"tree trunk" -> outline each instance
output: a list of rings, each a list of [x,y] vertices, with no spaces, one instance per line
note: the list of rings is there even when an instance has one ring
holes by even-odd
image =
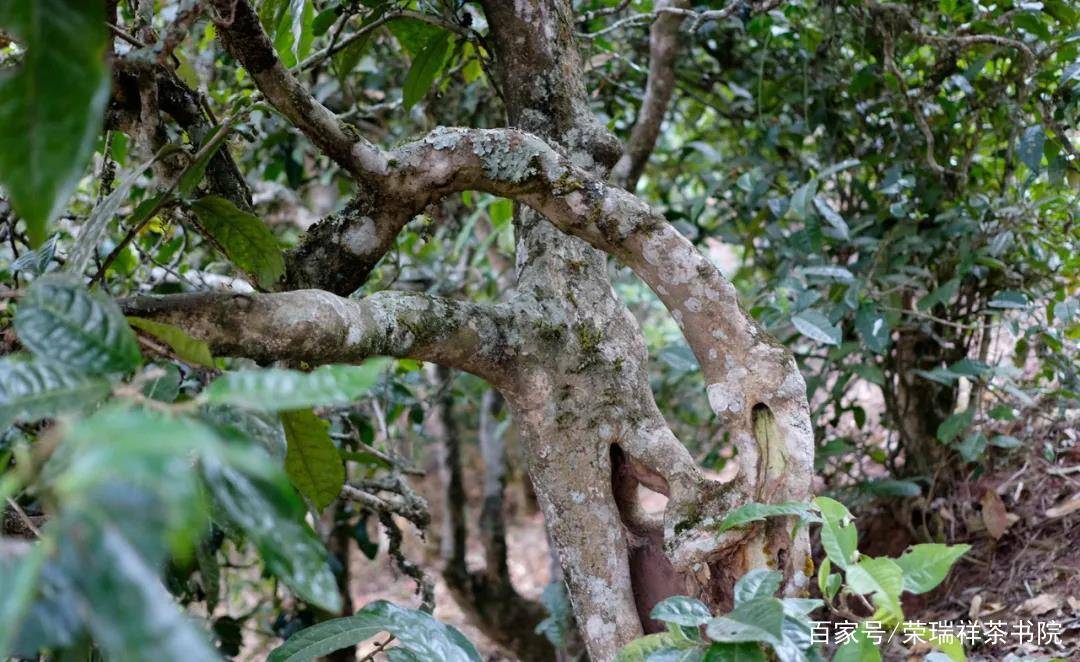
[[[770,567],[783,571],[785,593],[805,591],[810,574],[806,526],[793,536],[790,517],[716,534],[716,526],[731,510],[748,502],[807,500],[811,488],[813,440],[804,382],[791,355],[740,308],[734,287],[663,216],[605,179],[621,152],[619,144],[590,111],[569,1],[563,0],[483,0],[500,89],[513,130],[440,129],[388,152],[357,136],[312,96],[280,61],[247,0],[211,0],[217,14],[231,18],[218,23],[217,36],[276,109],[356,180],[359,193],[350,208],[313,226],[287,258],[283,288],[314,288],[267,294],[187,294],[125,301],[126,312],[179,325],[209,344],[215,353],[267,360],[302,360],[311,364],[360,360],[373,355],[407,357],[471,372],[492,384],[505,397],[526,449],[528,468],[565,576],[574,613],[593,661],[605,662],[652,625],[646,618],[654,602],[676,592],[700,597],[715,608],[730,607],[734,581],[751,568]],[[516,200],[518,288],[506,304],[481,304],[416,293],[385,291],[358,300],[343,298],[358,288],[410,219],[448,194],[474,189]],[[615,257],[646,282],[673,315],[701,366],[711,408],[737,449],[740,477],[724,485],[707,480],[659,412],[649,386],[645,341],[636,321],[613,290],[607,276],[607,254]],[[670,497],[662,517],[648,517],[635,501],[638,483]]]

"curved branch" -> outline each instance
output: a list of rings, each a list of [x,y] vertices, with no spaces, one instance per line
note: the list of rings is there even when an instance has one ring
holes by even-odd
[[[272,294],[201,293],[136,297],[120,302],[125,313],[175,325],[208,344],[216,354],[249,357],[258,361],[295,360],[313,364],[357,361],[377,355],[430,361],[476,374],[493,383],[506,384],[512,372],[511,342],[504,332],[513,314],[505,307],[470,303],[415,293],[384,291],[356,301],[318,290],[299,290]]]
[[[247,0],[210,0],[219,17],[215,22],[219,38],[229,54],[245,68],[268,101],[311,140],[317,147],[342,167],[356,175],[365,169],[379,166],[370,159],[378,157],[379,151],[345,126],[334,114],[315,99],[311,94],[281,63],[269,38],[261,26],[258,15]]]
[[[807,499],[812,476],[813,437],[804,383],[792,355],[741,309],[735,289],[711,262],[656,211],[630,193],[599,180],[534,136],[516,130],[471,130],[443,128],[388,154],[385,185],[395,198],[420,209],[450,192],[474,189],[511,198],[536,210],[562,231],[578,237],[623,262],[650,286],[675,318],[701,366],[708,388],[709,403],[738,447],[746,497],[762,501]],[[673,513],[665,524],[669,539],[678,539]],[[687,540],[687,564],[692,562],[694,544]],[[774,554],[790,547],[773,540]],[[399,228],[383,228],[396,234]]]
[[[627,190],[633,191],[654,148],[675,87],[675,67],[679,46],[679,30],[685,19],[683,14],[663,12],[650,27],[650,55],[649,70],[644,94],[637,118],[626,144],[624,153],[612,170],[610,179]],[[656,6],[662,8],[689,9],[690,0],[662,0]]]

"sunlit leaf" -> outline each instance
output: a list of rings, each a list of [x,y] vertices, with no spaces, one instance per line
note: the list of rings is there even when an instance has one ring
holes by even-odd
[[[180,359],[194,365],[198,365],[209,368],[214,368],[213,358],[206,343],[192,337],[179,327],[147,319],[134,317],[127,318],[130,325],[153,336],[167,344]]]
[[[955,562],[971,549],[971,545],[918,544],[909,549],[895,561],[903,572],[903,589],[916,594],[928,592],[942,582]]]

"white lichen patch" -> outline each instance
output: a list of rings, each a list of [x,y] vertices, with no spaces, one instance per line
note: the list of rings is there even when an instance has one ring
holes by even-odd
[[[689,311],[695,313],[699,313],[702,309],[702,304],[700,300],[695,297],[689,297],[684,303],[684,307]]]
[[[714,383],[707,386],[707,395],[710,406],[717,415],[721,415],[729,411],[736,413],[742,410],[743,403],[741,394],[735,393],[724,383]]]
[[[463,130],[439,126],[425,137],[424,142],[439,151],[446,150],[451,150],[457,148],[461,141],[463,136]]]
[[[374,221],[369,217],[363,215],[356,224],[351,224],[344,229],[342,236],[342,243],[348,251],[357,256],[365,256],[373,254],[379,247],[379,240]]]
[[[503,181],[513,183],[520,183],[538,172],[532,161],[542,153],[537,146],[526,141],[519,145],[512,145],[510,139],[504,134],[497,132],[484,132],[473,140],[473,153],[479,157],[486,177],[494,181]]]
[[[707,394],[710,406],[717,415],[722,415],[726,412],[737,413],[742,412],[746,405],[741,383],[748,377],[748,371],[742,367],[735,367],[728,370],[723,381],[708,385]]]
[[[594,614],[588,618],[586,626],[586,631],[590,639],[594,641],[608,641],[614,638],[616,630],[616,625],[605,621],[599,614]]]

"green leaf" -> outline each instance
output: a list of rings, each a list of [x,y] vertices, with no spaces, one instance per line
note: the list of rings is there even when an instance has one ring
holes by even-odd
[[[327,611],[338,612],[341,608],[341,598],[323,546],[315,534],[302,519],[305,510],[288,484],[247,474],[227,465],[210,460],[202,463],[203,475],[220,513],[214,517],[228,529],[237,529],[256,546],[269,572],[278,577],[302,599]]]
[[[830,560],[841,568],[846,569],[854,562],[857,551],[857,531],[852,522],[852,516],[844,505],[830,498],[822,496],[814,499],[814,503],[818,508],[822,518],[821,537],[822,545]]]
[[[10,266],[11,271],[15,273],[29,273],[35,275],[44,274],[54,257],[56,245],[59,235],[55,234],[47,241],[35,250],[25,252],[13,261]]]
[[[1080,78],[1080,60],[1073,62],[1064,68],[1059,83],[1059,85],[1063,87],[1069,82],[1074,79]]]
[[[343,405],[357,400],[376,384],[387,362],[383,359],[370,359],[360,366],[342,365],[326,365],[308,373],[282,369],[256,369],[226,373],[210,384],[203,393],[207,403],[234,405],[256,410],[275,411],[301,409],[305,407]]]
[[[439,34],[445,32],[441,27],[413,17],[402,17],[390,21],[387,25],[390,31],[405,51],[414,58]]]
[[[177,191],[180,196],[186,198],[192,194],[202,180],[209,163],[213,156],[218,152],[228,136],[230,129],[230,125],[226,123],[215,127],[208,132],[199,148],[194,161],[190,163],[182,174],[177,185]]]
[[[764,568],[760,568],[749,571],[736,582],[734,589],[734,605],[738,606],[743,603],[749,602],[755,599],[772,597],[779,590],[783,577],[782,573]]]
[[[239,209],[227,199],[217,196],[205,196],[191,205],[203,230],[230,260],[254,279],[255,283],[264,289],[272,289],[284,272],[284,259],[276,239],[259,218]]]
[[[765,662],[766,657],[758,644],[750,642],[742,643],[715,643],[711,645],[706,654],[704,662]]]
[[[119,211],[120,207],[128,200],[132,189],[144,171],[156,162],[167,149],[163,149],[151,159],[124,175],[111,193],[94,207],[90,215],[80,228],[77,242],[64,266],[65,271],[77,277],[81,275],[92,257],[107,229],[109,224]],[[137,212],[132,220],[131,228],[137,226],[142,219]]]
[[[780,600],[773,598],[759,598],[735,607],[730,613],[712,620],[706,626],[706,635],[714,641],[728,643],[751,642],[764,642],[775,646],[781,643],[784,613]]]
[[[660,621],[690,627],[702,625],[712,618],[712,614],[707,606],[699,600],[684,596],[672,596],[656,604],[650,613],[650,618]]]
[[[799,332],[808,338],[827,345],[839,345],[842,339],[842,331],[838,326],[834,325],[819,311],[812,309],[808,309],[792,317],[792,323]]]
[[[799,270],[799,273],[805,276],[812,276],[848,282],[854,280],[854,276],[846,267],[832,266],[818,266],[816,267],[806,267]]]
[[[408,110],[424,97],[445,65],[450,49],[450,34],[444,31],[440,31],[429,40],[424,48],[415,58],[406,76],[403,86],[403,100],[404,108]]]
[[[820,592],[827,601],[831,601],[839,591],[842,581],[839,574],[831,573],[831,560],[827,557],[823,559],[818,572],[818,584]]]
[[[615,657],[615,662],[651,662],[655,659],[666,660],[701,660],[701,649],[692,641],[678,633],[670,630],[665,632],[650,634],[635,640],[623,647]],[[678,657],[666,657],[671,654],[690,653],[690,658]]]
[[[214,361],[207,344],[190,336],[181,328],[171,325],[147,319],[135,317],[128,317],[127,320],[130,325],[166,343],[181,360],[193,365],[198,365],[214,369]]]
[[[873,304],[867,303],[860,306],[855,318],[855,327],[867,348],[878,354],[885,352],[891,344],[891,326],[883,315],[881,315]]]
[[[753,522],[760,521],[772,516],[796,516],[805,521],[818,521],[811,505],[799,502],[786,502],[778,504],[749,503],[735,509],[726,516],[717,529],[718,533]]]
[[[1022,309],[1026,308],[1030,305],[1028,298],[1024,293],[1015,291],[1005,290],[996,293],[987,305],[992,308],[1007,309]]]
[[[840,214],[834,210],[830,203],[822,196],[819,195],[814,197],[813,201],[814,205],[818,212],[826,222],[836,230],[840,238],[845,240],[849,238],[849,228],[846,222]]]
[[[38,356],[93,374],[130,372],[140,364],[141,358],[136,339],[115,302],[97,292],[91,293],[80,284],[66,276],[49,274],[34,281],[20,304],[13,323],[21,342]]]
[[[99,133],[110,90],[110,77],[104,60],[108,42],[103,3],[80,0],[6,0],[0,4],[0,27],[24,43],[27,49],[20,65],[0,78],[0,181],[16,213],[25,220],[31,244],[36,247],[46,238],[48,224],[59,215],[84,172]]]
[[[311,0],[282,0],[277,7],[276,29],[274,33],[274,46],[285,67],[293,67],[305,58],[310,51],[314,36],[313,27],[315,15]]]
[[[142,372],[148,379],[143,384],[141,391],[148,398],[162,402],[174,403],[180,392],[182,377],[180,370],[175,363],[154,363]]]
[[[138,549],[115,528],[109,525],[95,526],[83,518],[72,518],[64,523],[66,544],[59,547],[62,563],[82,602],[87,625],[95,641],[110,659],[165,660],[195,659],[200,660],[218,659],[216,653],[203,632],[178,609],[172,595],[166,590],[152,565],[143,558]]]
[[[911,547],[895,561],[903,573],[903,589],[916,594],[927,593],[942,582],[955,562],[971,549],[970,545],[919,544]]]
[[[816,179],[812,179],[800,187],[791,197],[789,207],[785,215],[787,217],[797,221],[804,221],[808,216],[811,202],[815,195],[817,189],[818,183]]]
[[[455,628],[439,622],[424,612],[400,607],[381,599],[366,606],[354,616],[329,620],[297,632],[281,646],[270,653],[267,662],[309,662],[313,659],[364,641],[382,632],[389,632],[397,639],[400,647],[422,660],[438,660],[442,662],[481,662],[481,658],[473,645]]]
[[[970,407],[964,411],[951,415],[938,426],[937,433],[937,439],[944,444],[948,444],[971,425],[975,412],[974,407]]]
[[[965,437],[963,441],[954,446],[964,460],[968,462],[976,462],[982,457],[988,443],[987,437],[980,432],[975,432]]]
[[[22,360],[11,356],[0,358],[0,427],[5,427],[15,421],[33,421],[43,418],[52,417],[69,410],[79,409],[99,401],[110,393],[111,384],[103,378],[88,376],[63,365],[30,359]]]
[[[655,651],[648,656],[647,662],[704,662],[706,650],[698,645],[690,648],[686,648],[668,647]]]
[[[42,545],[20,544],[11,539],[0,541],[0,659],[7,659],[15,640],[21,621],[32,603],[44,557]]]
[[[1010,435],[996,435],[989,440],[990,444],[996,447],[1007,449],[1012,449],[1020,447],[1023,443],[1017,438]]]
[[[1041,125],[1033,125],[1026,128],[1021,137],[1017,149],[1017,157],[1029,168],[1033,175],[1037,175],[1040,171],[1046,137],[1045,131]]]
[[[287,451],[285,461],[285,470],[293,485],[305,496],[311,500],[320,511],[330,504],[340,493],[346,479],[344,464],[327,430],[327,424],[310,409],[281,412],[280,416],[287,440]]]
[[[339,6],[333,6],[324,10],[317,14],[312,24],[312,32],[315,37],[321,36],[327,32],[337,20],[339,16]]]
[[[839,647],[834,655],[832,662],[882,662],[881,654],[877,647],[861,629],[843,645]]]
[[[846,577],[848,588],[855,593],[864,594],[871,594],[874,604],[879,608],[880,620],[891,622],[899,622],[903,617],[899,599],[903,588],[903,571],[896,561],[890,558],[881,557],[877,558],[864,558],[857,564],[847,568]]]
[[[960,283],[960,278],[954,278],[941,285],[927,295],[921,298],[917,303],[917,307],[919,311],[925,311],[938,304],[946,304],[953,298],[958,290]]]

